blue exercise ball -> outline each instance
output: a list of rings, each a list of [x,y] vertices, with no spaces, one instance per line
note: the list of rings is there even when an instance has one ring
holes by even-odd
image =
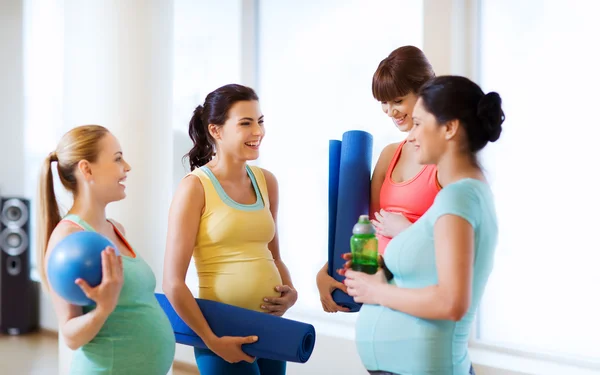
[[[79,278],[83,279],[93,288],[102,282],[102,264],[101,253],[108,245],[115,250],[115,254],[119,255],[117,248],[108,238],[96,232],[88,231],[80,231],[68,235],[58,243],[49,256],[47,266],[47,274],[50,285],[57,294],[72,304],[86,306],[94,304],[74,281]]]

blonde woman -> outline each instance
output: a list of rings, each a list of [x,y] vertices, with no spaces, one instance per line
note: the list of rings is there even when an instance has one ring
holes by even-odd
[[[105,127],[91,125],[77,127],[66,133],[59,142],[55,151],[51,152],[44,161],[39,182],[38,232],[40,274],[47,285],[46,261],[56,245],[67,236],[78,231],[95,231],[109,238],[118,249],[106,248],[102,253],[103,278],[100,285],[91,287],[81,279],[76,281],[87,297],[96,303],[92,306],[80,306],[71,304],[60,297],[48,286],[54,308],[58,318],[60,330],[68,347],[75,351],[71,368],[71,374],[84,374],[163,375],[168,372],[174,358],[175,342],[174,334],[168,319],[158,304],[154,295],[156,281],[152,270],[127,241],[124,227],[113,220],[107,219],[105,211],[108,204],[124,199],[126,195],[124,182],[131,168],[125,160],[118,140]],[[61,218],[56,199],[53,184],[52,164],[56,164],[60,179],[64,187],[73,194],[74,201],[66,216]]]

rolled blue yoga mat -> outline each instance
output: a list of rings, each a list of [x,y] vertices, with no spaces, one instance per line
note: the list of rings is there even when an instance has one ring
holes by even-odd
[[[332,260],[334,255],[335,243],[336,220],[337,212],[338,199],[339,177],[342,142],[338,140],[329,140],[329,188],[328,201],[329,205],[328,216],[329,221],[328,230],[328,274],[332,276],[335,271]]]
[[[345,262],[340,256],[345,253],[350,252],[350,239],[352,235],[352,229],[360,215],[369,214],[372,153],[373,136],[365,131],[348,131],[343,134],[339,156],[339,163],[337,161],[337,143],[330,141],[330,171],[329,200],[330,236],[329,241],[331,247],[331,236],[333,236],[333,248],[329,250],[329,274],[338,281],[343,281],[344,277],[338,274],[336,270],[342,268]],[[355,302],[353,298],[340,290],[336,289],[332,295],[334,301],[339,305],[348,308],[352,313],[360,310],[361,304]],[[337,186],[337,194],[335,194],[335,185],[332,181],[331,169],[335,168],[336,164],[339,164],[339,178]],[[335,234],[331,230],[331,222],[333,216],[335,220]],[[337,205],[331,201],[337,198]]]
[[[291,362],[305,363],[311,356],[316,340],[316,332],[312,325],[300,322],[209,300],[195,299],[213,332],[218,336],[258,336],[258,341],[251,344],[245,344],[241,347],[246,354],[253,357]],[[164,294],[156,293],[156,298],[171,323],[177,342],[181,344],[207,349],[206,345],[184,321],[177,314]]]

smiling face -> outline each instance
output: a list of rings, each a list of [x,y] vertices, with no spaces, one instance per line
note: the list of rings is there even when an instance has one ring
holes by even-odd
[[[373,75],[372,84],[373,97],[381,103],[383,112],[391,118],[398,129],[403,132],[409,132],[412,127],[412,114],[420,89],[427,81],[435,76],[431,65],[421,50],[415,46],[406,45],[396,49],[380,62]]]
[[[389,101],[381,101],[382,111],[391,118],[398,129],[403,132],[407,132],[411,130],[413,125],[412,117],[415,104],[417,100],[417,96],[411,92],[409,94],[395,98]]]
[[[437,120],[433,114],[427,111],[423,103],[422,99],[418,99],[414,108],[412,121],[413,125],[407,138],[415,147],[419,164],[437,164],[446,149],[449,135],[447,126],[438,124]]]
[[[100,200],[106,203],[117,201],[125,198],[125,181],[128,173],[131,169],[130,165],[125,161],[121,147],[117,139],[111,133],[107,133],[99,142],[98,147],[99,151],[95,162],[88,162],[84,160],[80,162],[80,167],[91,192],[96,197]]]
[[[226,122],[221,126],[209,125],[209,130],[216,142],[217,146],[217,152],[223,155],[233,156],[236,159],[245,161],[258,159],[260,145],[265,135],[264,122],[264,117],[261,112],[259,102],[255,100],[249,101],[239,101],[232,105],[228,112]]]

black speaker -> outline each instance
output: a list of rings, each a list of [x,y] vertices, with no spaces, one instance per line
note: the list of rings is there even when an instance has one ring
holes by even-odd
[[[36,331],[39,327],[39,283],[32,281],[30,277],[31,267],[30,257],[32,252],[30,246],[30,203],[28,199],[12,197],[10,198],[0,197],[0,332],[12,335],[16,335]]]

